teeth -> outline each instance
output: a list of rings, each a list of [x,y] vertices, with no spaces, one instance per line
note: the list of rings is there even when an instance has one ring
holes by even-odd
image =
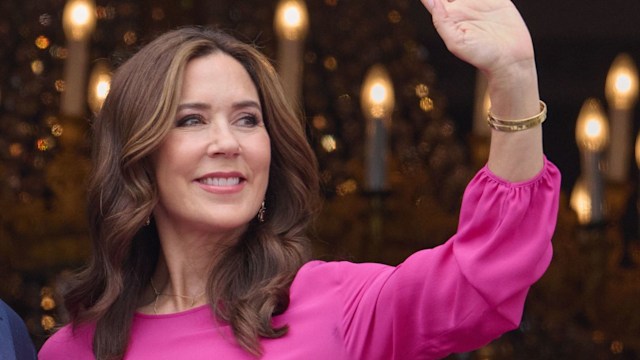
[[[207,185],[218,186],[231,186],[239,184],[241,178],[237,177],[233,177],[231,178],[206,178],[200,179],[200,182]]]

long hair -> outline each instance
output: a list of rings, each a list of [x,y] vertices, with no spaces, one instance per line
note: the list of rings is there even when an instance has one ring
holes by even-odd
[[[316,159],[307,141],[301,113],[285,97],[278,76],[269,61],[258,50],[220,31],[197,27],[187,27],[165,33],[147,45],[117,69],[112,79],[111,90],[93,124],[93,166],[88,189],[88,213],[93,250],[88,266],[78,274],[74,284],[64,297],[73,325],[89,322],[97,324],[92,347],[97,359],[122,359],[128,344],[133,317],[157,264],[160,254],[158,235],[154,224],[144,226],[158,200],[158,192],[150,158],[172,127],[182,86],[184,69],[191,59],[222,51],[239,61],[249,74],[258,91],[271,144],[271,161],[266,200],[268,210],[265,222],[252,221],[241,239],[216,258],[207,286],[208,301],[217,317],[231,325],[236,341],[249,352],[257,356],[261,354],[259,337],[276,338],[286,334],[287,326],[277,328],[272,325],[272,317],[286,310],[289,300],[289,287],[296,273],[309,256],[309,242],[305,231],[317,211],[319,187]]]

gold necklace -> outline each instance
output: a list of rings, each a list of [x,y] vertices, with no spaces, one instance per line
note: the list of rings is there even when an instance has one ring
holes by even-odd
[[[153,308],[154,312],[157,316],[158,313],[157,308],[157,302],[159,297],[162,296],[170,296],[177,297],[189,300],[191,300],[190,308],[193,308],[197,299],[204,295],[205,295],[206,291],[204,291],[200,294],[192,297],[193,296],[188,296],[176,294],[160,293],[162,292],[158,291],[154,284],[152,279],[150,279],[150,283],[155,295],[154,303]]]

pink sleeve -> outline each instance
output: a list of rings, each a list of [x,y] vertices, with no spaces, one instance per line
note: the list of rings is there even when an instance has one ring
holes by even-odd
[[[395,268],[364,264],[359,265],[343,263],[338,270],[341,274],[345,306],[343,325],[346,346],[354,359],[430,359],[443,357],[451,353],[468,351],[482,346],[505,332],[517,327],[521,319],[524,303],[529,287],[540,278],[548,266],[552,256],[551,238],[555,228],[559,197],[560,173],[554,165],[545,160],[544,168],[538,176],[526,182],[510,183],[495,176],[486,167],[479,172],[467,187],[462,205],[458,232],[446,243],[436,248],[420,251]]]

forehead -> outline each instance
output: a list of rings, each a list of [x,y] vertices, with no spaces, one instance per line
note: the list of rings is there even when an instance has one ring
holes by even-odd
[[[210,95],[216,95],[217,98],[222,99],[241,96],[250,98],[257,101],[258,99],[258,93],[256,87],[249,74],[242,64],[234,58],[223,52],[219,51],[214,53],[192,59],[187,64],[184,71],[184,79],[181,94],[181,98],[200,97]]]

